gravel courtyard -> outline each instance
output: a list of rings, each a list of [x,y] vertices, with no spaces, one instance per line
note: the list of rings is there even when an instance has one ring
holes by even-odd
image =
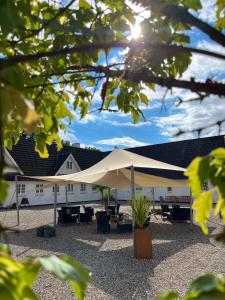
[[[138,299],[154,299],[157,295],[173,288],[183,294],[191,279],[205,272],[215,272],[225,274],[225,246],[217,244],[211,236],[222,228],[216,224],[220,220],[211,218],[216,223],[209,223],[210,228],[208,236],[203,235],[200,229],[197,225],[191,231],[189,223],[177,223],[163,222],[160,216],[152,217],[151,224],[153,239],[153,252],[154,258],[150,260],[137,260],[133,258],[132,243],[132,234],[126,233],[117,233],[115,227],[109,235],[96,234],[96,223],[88,224],[76,224],[68,226],[58,226],[57,231],[57,237],[48,239],[36,237],[36,227],[46,224],[51,224],[53,217],[53,208],[38,208],[21,209],[21,222],[19,234],[12,233],[8,234],[9,243],[15,256],[20,260],[27,256],[48,255],[52,254],[73,256],[86,266],[93,274],[91,282],[88,287],[86,299],[102,299],[106,300],[119,299],[123,300]],[[34,289],[42,300],[53,299],[62,300],[74,299],[73,294],[67,284],[61,282],[45,272],[41,273]],[[0,211],[0,221],[9,226],[16,226],[16,210]],[[122,211],[126,210],[127,206],[122,206]],[[100,205],[95,205],[97,209]]]

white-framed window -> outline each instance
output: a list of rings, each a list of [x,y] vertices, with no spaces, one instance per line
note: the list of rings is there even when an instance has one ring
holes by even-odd
[[[142,191],[142,187],[136,187],[136,191]]]
[[[167,192],[172,192],[172,187],[167,187]]]
[[[24,194],[26,190],[26,188],[25,184],[17,184],[17,190],[18,194]]]
[[[73,166],[72,162],[73,161],[67,161],[67,169],[72,169],[72,164]]]
[[[203,189],[204,191],[208,191],[208,181],[204,181],[203,184]]]
[[[86,184],[85,183],[81,183],[80,188],[80,192],[82,193],[86,192]]]
[[[92,191],[93,193],[97,193],[97,190],[93,184],[92,186]]]
[[[36,194],[43,194],[44,191],[43,184],[36,184]]]
[[[67,187],[67,191],[69,192],[73,192],[74,190],[74,185],[72,184],[68,184]]]
[[[59,187],[60,186],[56,185],[56,190],[58,194],[59,192]],[[53,186],[53,194],[55,191],[55,186]]]

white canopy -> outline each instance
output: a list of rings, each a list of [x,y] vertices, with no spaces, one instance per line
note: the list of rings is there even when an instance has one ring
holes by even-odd
[[[59,184],[79,182],[107,186],[113,188],[126,188],[131,185],[131,172],[127,168],[131,167],[146,168],[163,169],[180,171],[184,171],[186,169],[155,160],[120,149],[115,149],[106,157],[91,167],[83,171],[66,175],[54,176],[46,176],[42,177],[36,176],[31,178],[33,178]],[[186,181],[182,180],[173,180],[157,176],[150,175],[135,171],[134,182],[137,187],[165,187],[169,186],[174,187],[182,187],[186,186]]]

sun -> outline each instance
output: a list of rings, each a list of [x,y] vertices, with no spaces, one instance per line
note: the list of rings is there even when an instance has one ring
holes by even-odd
[[[131,25],[131,29],[130,33],[131,39],[136,39],[140,38],[141,34],[141,28],[139,24],[134,24],[136,25]]]

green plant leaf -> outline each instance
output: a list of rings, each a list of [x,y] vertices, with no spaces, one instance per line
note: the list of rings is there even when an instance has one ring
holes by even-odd
[[[38,259],[43,267],[48,271],[50,272],[62,280],[68,280],[70,283],[76,294],[77,299],[80,300],[84,299],[86,287],[89,280],[90,280],[90,276],[87,270],[79,263],[73,259],[67,256],[61,257],[53,256],[49,256],[51,257],[39,257]]]
[[[164,294],[156,298],[156,300],[178,300],[179,298],[179,296],[177,292],[170,291],[170,292]]]
[[[192,207],[195,211],[196,210],[195,217],[196,223],[197,221],[200,225],[204,233],[206,234],[208,233],[208,229],[206,225],[207,220],[210,214],[210,211],[212,207],[212,191],[208,191],[201,193],[198,198],[195,199],[193,204]]]

